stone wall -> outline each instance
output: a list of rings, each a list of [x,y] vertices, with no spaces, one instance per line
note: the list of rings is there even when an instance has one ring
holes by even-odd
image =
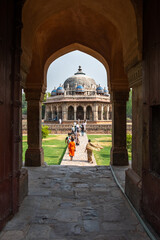
[[[107,124],[100,123],[98,124],[87,124],[87,133],[96,134],[96,133],[101,134],[99,133],[106,134],[111,134],[112,130],[112,123],[110,122]],[[71,131],[72,123],[67,124],[56,124],[46,123],[46,122],[41,124],[49,126],[49,130],[50,130],[52,134],[56,134],[67,133]],[[26,134],[27,132],[27,122],[28,121],[24,120],[22,122],[22,128],[23,134]],[[129,123],[127,125],[127,132],[130,133],[132,132],[132,125],[133,124]]]

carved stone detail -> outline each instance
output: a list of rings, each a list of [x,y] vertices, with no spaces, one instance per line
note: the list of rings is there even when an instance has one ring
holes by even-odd
[[[128,70],[127,75],[128,75],[129,87],[131,88],[135,86],[141,85],[142,83],[142,62],[139,63],[130,69]]]

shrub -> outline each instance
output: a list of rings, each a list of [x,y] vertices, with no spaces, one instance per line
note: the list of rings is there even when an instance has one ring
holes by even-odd
[[[127,148],[131,150],[132,148],[132,135],[131,134],[127,134]]]
[[[42,127],[42,139],[47,137],[49,134],[49,128],[48,130],[49,127],[45,125],[43,126]]]

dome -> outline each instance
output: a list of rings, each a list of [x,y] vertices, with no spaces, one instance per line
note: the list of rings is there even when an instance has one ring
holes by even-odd
[[[82,70],[81,66],[79,66],[79,68],[77,72],[78,73],[76,73],[71,77],[68,78],[64,83],[64,88],[66,89],[69,84],[69,87],[74,89],[77,84],[77,86],[79,85],[84,86],[85,89],[89,89],[94,86],[96,87],[96,83],[95,80],[85,74]]]
[[[107,95],[108,97],[108,90],[107,92],[106,88],[104,88],[104,95]]]
[[[64,93],[64,89],[61,85],[57,88],[56,92],[57,94],[61,94]]]
[[[78,85],[76,88],[76,92],[84,92],[84,87],[82,85]]]
[[[104,93],[104,89],[99,85],[96,90],[98,94],[100,94]]]
[[[51,93],[51,96],[55,96],[56,94],[56,88],[54,88]]]

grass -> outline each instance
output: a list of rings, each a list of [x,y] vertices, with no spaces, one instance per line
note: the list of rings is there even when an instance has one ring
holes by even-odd
[[[112,144],[112,139],[111,135],[88,135],[88,138],[91,139],[92,142],[96,142],[100,144],[103,148],[103,150],[102,148],[99,152],[97,151],[93,151],[97,164],[98,165],[110,165],[110,151]]]
[[[60,165],[62,159],[67,147],[67,144],[65,144],[65,139],[66,135],[60,134],[62,135],[54,135],[50,134],[46,139],[43,139],[42,144],[44,151],[44,161],[49,165]],[[99,151],[94,151],[94,155],[97,163],[97,165],[109,165],[110,163],[110,151],[112,144],[112,139],[111,135],[88,135],[88,138],[93,142],[97,142],[104,148]],[[27,149],[27,135],[23,136],[23,162],[25,159],[25,153]],[[131,162],[131,149],[128,149],[128,157]]]
[[[67,144],[65,144],[65,139],[66,135],[50,135],[45,139],[43,139],[42,144],[44,152],[44,161],[49,165],[58,165],[60,164],[67,147]],[[25,151],[26,151],[28,146],[27,143],[27,136],[23,136],[23,162],[25,159]]]
[[[96,142],[100,144],[103,148],[103,150],[102,148],[99,152],[97,151],[93,151],[97,164],[98,165],[110,165],[110,152],[112,144],[112,136],[110,135],[88,135],[88,138],[91,139],[92,142]],[[131,160],[131,149],[128,148],[128,156],[130,162]]]

